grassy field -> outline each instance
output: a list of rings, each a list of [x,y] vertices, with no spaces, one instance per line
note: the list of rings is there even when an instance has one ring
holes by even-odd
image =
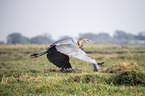
[[[45,55],[38,58],[33,59],[29,57],[30,53],[38,51],[43,51],[49,46],[45,45],[0,45],[0,96],[6,96],[11,95],[9,96],[23,95],[27,96],[28,95],[42,95],[46,96],[50,95],[54,96],[58,95],[65,96],[67,95],[72,96],[76,95],[77,96],[83,95],[98,96],[126,96],[145,96],[145,46],[139,47],[118,46],[116,45],[100,45],[96,46],[92,45],[88,46],[88,45],[84,46],[84,51],[86,51],[90,57],[95,59],[98,62],[105,62],[105,64],[100,67],[100,72],[93,72],[93,67],[90,63],[79,60],[78,59],[70,58],[71,65],[76,68],[73,70],[69,70],[65,72],[61,72],[60,69],[55,66],[48,61]]]

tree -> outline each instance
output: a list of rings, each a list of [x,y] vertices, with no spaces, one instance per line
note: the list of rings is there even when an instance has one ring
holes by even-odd
[[[4,41],[0,41],[0,45],[4,45],[6,43]]]
[[[107,33],[102,32],[98,34],[97,33],[97,38],[104,39],[109,39],[110,37],[111,36]]]
[[[23,36],[19,33],[11,33],[13,34],[9,34],[7,38],[7,44],[29,44],[30,42],[29,38]]]
[[[127,40],[135,40],[136,39],[134,35],[127,33],[123,31],[116,31],[114,34],[114,38],[116,38],[122,40],[120,39],[124,40],[122,39]]]
[[[51,40],[51,35],[45,34],[43,35],[41,35],[31,38],[30,43],[33,44],[49,44],[53,42],[52,38]]]
[[[90,40],[96,41],[97,34],[91,33],[86,33],[82,34],[79,34],[79,38],[86,38]]]
[[[64,39],[68,39],[73,37],[67,36],[63,36],[59,38],[60,40]]]
[[[139,32],[137,36],[135,37],[139,40],[145,40],[145,32]]]

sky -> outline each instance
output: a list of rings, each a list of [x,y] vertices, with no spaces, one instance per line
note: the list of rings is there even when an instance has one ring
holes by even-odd
[[[46,33],[51,35],[53,40],[54,39],[59,39],[59,37],[68,35],[66,36],[76,37],[81,33],[89,33],[87,32],[96,33],[105,32],[111,35],[117,30],[121,30],[132,34],[138,34],[138,32],[145,31],[145,0],[0,0],[0,41],[6,41],[6,37],[11,33],[18,32],[25,36],[29,37],[29,38]]]

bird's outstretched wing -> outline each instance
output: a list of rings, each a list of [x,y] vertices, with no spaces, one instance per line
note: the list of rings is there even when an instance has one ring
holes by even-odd
[[[71,68],[72,68],[70,62],[69,61],[69,57],[68,56],[57,51],[55,47],[52,47],[47,54],[47,56],[48,60],[58,67],[61,68],[66,68],[64,69]]]
[[[57,50],[58,51],[69,56],[73,57],[74,58],[78,58],[78,59],[92,63],[96,63],[95,60],[90,58],[83,50],[78,47],[77,48],[77,44],[76,46],[73,42],[72,44],[66,44],[56,45],[55,47]]]
[[[55,45],[68,44],[74,44],[74,42],[71,38],[69,39],[64,39],[57,41],[50,45]]]

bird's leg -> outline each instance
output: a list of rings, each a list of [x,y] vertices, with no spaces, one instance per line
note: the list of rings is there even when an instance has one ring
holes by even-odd
[[[94,71],[100,72],[99,71],[99,67],[97,63],[92,63],[93,67],[94,67]]]

